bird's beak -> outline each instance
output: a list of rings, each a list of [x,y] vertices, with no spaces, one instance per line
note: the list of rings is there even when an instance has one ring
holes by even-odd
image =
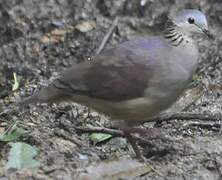
[[[211,32],[207,29],[202,29],[203,32],[208,38],[213,39],[214,39],[214,37],[212,33],[209,33]]]

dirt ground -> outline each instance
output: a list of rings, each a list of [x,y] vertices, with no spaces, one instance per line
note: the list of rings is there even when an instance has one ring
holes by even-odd
[[[41,164],[38,170],[34,172],[27,170],[7,170],[5,166],[10,148],[9,143],[0,143],[0,179],[66,179],[79,179],[83,172],[87,173],[87,167],[96,167],[103,162],[117,161],[122,158],[133,159],[134,155],[130,146],[124,138],[117,137],[103,143],[95,145],[90,141],[89,134],[79,132],[73,127],[82,126],[109,127],[108,118],[77,104],[41,105],[36,106],[32,105],[22,110],[18,110],[15,106],[15,102],[22,98],[30,95],[42,86],[46,85],[68,66],[86,60],[95,53],[105,35],[109,29],[115,17],[119,17],[118,29],[114,32],[107,46],[130,39],[135,36],[158,34],[165,20],[164,13],[185,8],[194,8],[201,9],[208,17],[210,28],[217,38],[213,41],[201,36],[195,37],[198,43],[200,52],[199,67],[189,88],[184,95],[170,111],[181,111],[211,114],[221,116],[222,104],[222,17],[222,0],[216,0],[163,0],[136,0],[43,0],[1,0],[0,5],[0,113],[8,109],[8,112],[0,114],[0,127],[8,127],[15,121],[19,121],[30,133],[20,140],[36,147],[38,151],[37,159]],[[170,142],[157,139],[150,141],[152,146],[140,146],[149,161],[149,165],[155,170],[135,176],[129,173],[125,179],[155,179],[186,180],[217,180],[222,179],[222,144],[220,130],[220,121],[215,122],[210,120],[204,122],[195,120],[191,121],[176,120],[162,123],[156,127],[168,132],[171,138]],[[63,27],[74,27],[82,22],[88,22],[95,21],[95,28],[84,33],[76,29]],[[19,89],[12,92],[13,72],[22,77]],[[52,32],[61,29],[60,34],[55,37]],[[145,127],[153,127],[156,123],[145,123]],[[52,37],[53,42],[47,42],[46,34]],[[97,179],[98,177],[89,174],[88,179]]]

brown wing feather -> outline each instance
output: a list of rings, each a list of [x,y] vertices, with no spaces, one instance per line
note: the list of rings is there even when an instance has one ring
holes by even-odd
[[[149,80],[152,78],[152,71],[153,67],[150,63],[155,62],[146,55],[146,52],[142,52],[139,54],[137,49],[136,53],[131,49],[119,46],[118,48],[115,48],[104,51],[101,55],[96,56],[93,61],[88,61],[74,66],[66,70],[58,79],[54,81],[47,87],[42,88],[42,89],[31,97],[24,100],[19,103],[25,105],[30,103],[43,102],[49,103],[50,102],[57,102],[71,100],[77,95],[100,99],[102,100],[117,101],[129,100],[130,99],[142,97],[146,88],[148,87]]]
[[[120,48],[116,49],[114,48],[108,50],[104,52],[100,55],[96,56],[92,62],[86,62],[82,64],[76,66],[66,71],[58,80],[53,83],[55,87],[60,88],[66,89],[66,93],[76,93],[81,95],[85,95],[91,97],[106,100],[119,101],[136,98],[138,97],[142,97],[146,88],[147,88],[149,79],[151,78],[152,72],[148,63],[147,59],[143,56],[138,56],[138,54],[134,54],[132,51],[125,48]]]

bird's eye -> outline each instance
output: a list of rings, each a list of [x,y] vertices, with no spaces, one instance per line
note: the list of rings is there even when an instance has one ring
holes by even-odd
[[[194,18],[191,17],[189,18],[188,19],[189,24],[194,24]]]

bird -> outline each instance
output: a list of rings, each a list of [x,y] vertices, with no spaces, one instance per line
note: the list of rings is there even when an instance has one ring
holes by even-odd
[[[85,61],[68,68],[56,79],[46,87],[44,87],[30,97],[22,99],[22,104],[41,103],[75,102],[86,106],[106,115],[110,116],[117,128],[121,129],[133,148],[137,157],[142,158],[141,152],[135,142],[130,129],[147,121],[152,117],[156,116],[173,105],[188,86],[192,79],[193,74],[197,68],[199,55],[197,45],[192,35],[195,33],[205,34],[209,37],[212,37],[208,27],[206,16],[201,11],[194,9],[184,9],[177,12],[172,16],[167,19],[163,32],[156,36],[148,36],[135,38],[106,49],[99,54],[95,55],[91,61]]]

